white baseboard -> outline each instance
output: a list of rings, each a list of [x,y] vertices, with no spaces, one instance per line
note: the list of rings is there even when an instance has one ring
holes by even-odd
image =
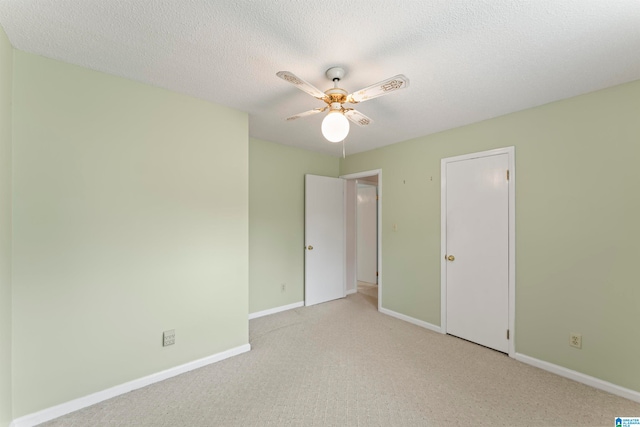
[[[346,291],[346,295],[349,295],[357,293],[357,289],[351,289],[353,290],[348,290]]]
[[[205,366],[250,351],[251,347],[249,343],[241,346],[178,366],[141,378],[98,392],[52,407],[16,419],[11,423],[10,427],[31,427],[98,403],[126,393]]]
[[[440,327],[418,319],[412,318],[412,317],[383,308],[378,309],[382,313],[390,316],[413,324],[435,332],[442,333],[442,331]]]
[[[630,400],[640,403],[640,392],[622,387],[612,383],[557,365],[528,356],[516,352],[515,359],[526,364],[536,367],[555,374],[590,386]]]
[[[304,306],[304,301],[299,302],[295,303],[270,309],[257,312],[249,314],[249,320],[273,314],[292,309],[298,308]]]

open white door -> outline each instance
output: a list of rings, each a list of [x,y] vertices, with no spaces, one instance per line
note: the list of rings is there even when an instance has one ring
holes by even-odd
[[[345,184],[343,179],[311,175],[306,174],[305,179],[305,305],[307,306],[345,297],[344,274],[345,259],[344,206],[344,192]]]
[[[377,191],[376,186],[372,185],[358,183],[357,190],[357,280],[373,284],[377,284]]]

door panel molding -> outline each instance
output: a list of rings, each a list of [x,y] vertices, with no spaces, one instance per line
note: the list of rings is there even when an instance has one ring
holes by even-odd
[[[508,168],[509,172],[508,181],[508,226],[509,230],[508,245],[508,321],[509,329],[508,352],[509,357],[515,357],[515,341],[516,337],[515,330],[515,230],[515,186],[516,182],[515,153],[515,146],[507,147],[441,159],[441,252],[440,256],[441,270],[441,332],[447,334],[447,261],[445,260],[447,244],[447,179],[446,172],[448,163],[506,154],[508,158]]]

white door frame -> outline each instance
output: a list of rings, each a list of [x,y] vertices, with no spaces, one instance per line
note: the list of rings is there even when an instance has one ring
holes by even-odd
[[[515,164],[515,146],[496,149],[441,159],[441,254],[440,258],[441,266],[441,332],[447,334],[446,315],[447,278],[446,271],[446,236],[446,167],[447,163],[502,154],[508,154],[509,185],[508,190],[509,203],[508,208],[509,233],[508,266],[509,318],[508,322],[509,330],[508,355],[513,358],[515,354],[515,252],[515,185],[516,181]]]
[[[378,213],[377,218],[377,260],[378,282],[378,311],[380,311],[382,304],[382,288],[383,282],[382,259],[382,197],[382,169],[378,169],[374,170],[366,171],[344,175],[339,177],[348,180],[368,177],[377,175],[378,181],[378,192],[377,209]],[[345,210],[345,229],[346,227],[346,208]],[[346,267],[345,269],[345,285],[346,283]],[[345,253],[345,261],[346,259],[346,251]]]

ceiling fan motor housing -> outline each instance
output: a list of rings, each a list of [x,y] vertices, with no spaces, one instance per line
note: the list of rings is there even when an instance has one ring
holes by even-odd
[[[347,92],[343,89],[338,87],[329,89],[324,92],[328,97],[330,99],[324,100],[330,105],[337,103],[343,104],[342,103],[346,102],[347,98]]]

